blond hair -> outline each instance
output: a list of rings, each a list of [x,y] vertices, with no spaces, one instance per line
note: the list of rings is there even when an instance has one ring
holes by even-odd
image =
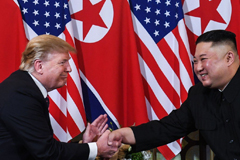
[[[65,41],[55,36],[51,35],[40,35],[30,40],[27,45],[23,53],[22,54],[21,63],[19,68],[21,69],[19,70],[23,70],[31,72],[35,71],[34,70],[34,61],[38,59],[43,61],[47,60],[48,55],[52,53],[51,52],[55,51],[61,53],[66,53],[71,52],[76,53],[76,49],[69,44]]]

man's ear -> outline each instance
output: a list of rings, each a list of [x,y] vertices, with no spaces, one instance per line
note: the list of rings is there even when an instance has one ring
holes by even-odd
[[[39,74],[43,74],[43,65],[42,67],[43,64],[41,60],[38,59],[34,61],[34,65],[35,71]]]
[[[229,67],[234,61],[235,59],[236,58],[234,53],[231,51],[229,51],[226,55],[226,60],[228,64]]]

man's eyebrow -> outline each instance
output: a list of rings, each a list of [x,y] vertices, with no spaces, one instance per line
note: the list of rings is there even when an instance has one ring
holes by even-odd
[[[71,58],[70,56],[69,58],[65,58],[60,61],[62,61],[66,62],[70,60]]]
[[[71,59],[71,57],[67,57],[69,58],[66,58],[62,59],[67,61]]]
[[[206,56],[206,54],[202,54],[198,57]]]
[[[206,54],[202,54],[198,57],[202,57],[207,55]],[[193,58],[196,58],[196,56],[193,56]]]

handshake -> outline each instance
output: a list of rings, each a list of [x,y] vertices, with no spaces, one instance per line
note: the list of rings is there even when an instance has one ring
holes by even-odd
[[[107,116],[105,113],[104,115],[100,115],[92,124],[88,123],[86,130],[83,135],[83,139],[82,141],[83,143],[96,142],[97,148],[97,156],[99,157],[106,158],[110,158],[118,151],[122,144],[122,142],[126,142],[129,144],[134,144],[135,142],[135,137],[132,141],[133,134],[130,128],[124,128],[116,130],[112,132],[108,130],[107,131],[108,125],[106,124],[107,120]],[[131,138],[130,139],[132,140],[128,141],[124,135],[125,134],[129,134]],[[130,135],[129,133],[130,131]]]

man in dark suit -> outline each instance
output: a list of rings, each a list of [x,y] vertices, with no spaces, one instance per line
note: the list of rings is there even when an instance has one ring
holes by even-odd
[[[172,111],[169,115],[158,121],[154,121],[134,127],[128,128],[122,128],[109,134],[109,144],[111,144],[112,140],[122,140],[123,143],[127,143],[133,145],[133,151],[139,151],[149,149],[169,143],[189,134],[191,132],[198,130],[216,155],[214,160],[233,160],[240,159],[240,79],[239,58],[236,45],[235,33],[223,30],[213,30],[205,33],[198,37],[196,44],[196,49],[193,62],[194,64],[194,72],[200,81],[201,82],[190,88],[187,100],[183,103],[179,109]]]
[[[45,100],[48,92],[65,85],[67,80],[68,73],[72,71],[69,62],[70,57],[68,51],[75,52],[75,49],[66,42],[57,37],[49,35],[42,35],[31,39],[22,55],[20,70],[13,73],[5,80],[0,85],[0,160],[38,160],[42,159],[55,160],[80,160],[95,159],[96,156],[111,157],[118,149],[119,144],[117,142],[112,146],[108,146],[107,141],[108,135],[110,131],[106,131],[106,115],[99,116],[91,125],[89,124],[86,130],[86,134],[83,135],[84,139],[82,144],[76,143],[65,143],[57,141],[53,138],[53,131],[50,123],[48,105]],[[90,143],[97,134],[102,136],[96,141],[98,142]]]

